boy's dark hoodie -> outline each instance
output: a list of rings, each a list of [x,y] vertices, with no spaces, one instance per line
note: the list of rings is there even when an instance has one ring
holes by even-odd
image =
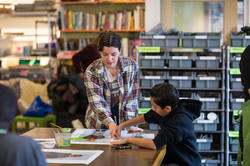
[[[202,104],[200,101],[194,100],[180,100],[178,105],[176,108],[172,108],[172,111],[166,117],[162,117],[152,110],[144,115],[146,122],[159,124],[161,128],[158,134],[153,141],[154,141],[155,145],[159,150],[163,145],[167,145],[167,152],[163,162],[164,164],[173,163],[177,164],[181,166],[201,166],[201,158],[197,150],[196,143],[196,139],[194,131],[192,122],[200,116]]]

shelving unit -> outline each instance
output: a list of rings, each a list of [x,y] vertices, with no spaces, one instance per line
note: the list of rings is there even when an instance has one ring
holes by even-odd
[[[59,2],[62,7],[59,13],[60,17],[59,21],[61,24],[60,35],[64,40],[64,50],[68,50],[68,43],[70,39],[77,39],[81,40],[82,38],[87,39],[94,38],[103,30],[110,30],[114,31],[123,38],[135,39],[139,37],[140,32],[144,31],[145,20],[144,22],[145,1],[114,1],[108,1],[102,2],[96,1],[92,2],[80,1],[69,1]],[[83,20],[81,21],[75,21],[77,20]],[[80,49],[85,46],[81,46]]]
[[[55,69],[53,64],[56,64],[56,59],[52,57],[52,50],[51,45],[52,41],[55,41],[56,37],[55,29],[56,25],[55,19],[56,15],[54,14],[55,10],[50,10],[48,11],[39,11],[19,12],[15,12],[11,14],[4,15],[5,18],[34,18],[34,29],[34,35],[28,35],[28,37],[32,37],[35,39],[30,41],[32,41],[35,49],[31,50],[31,48],[29,48],[30,53],[38,55],[37,53],[42,51],[47,56],[27,56],[15,55],[11,54],[11,56],[7,56],[0,58],[0,62],[1,72],[1,79],[6,79],[19,77],[26,78],[37,81],[38,80],[44,80],[51,79],[54,74],[56,69]],[[40,35],[37,29],[39,23],[48,24],[48,34],[45,36],[48,37],[48,48],[44,49],[38,49],[38,40],[37,40]],[[25,37],[27,36],[25,33],[21,34],[13,33],[6,33],[6,35]],[[17,67],[23,64],[27,64],[31,65],[30,67]],[[45,69],[37,66],[49,66]],[[33,65],[36,65],[36,67],[31,67]],[[42,20],[41,22],[41,18],[45,18]],[[7,69],[11,66],[12,68]],[[31,54],[26,54],[29,55]]]
[[[149,90],[155,85],[162,82],[169,82],[175,86],[178,89],[181,99],[198,99],[203,102],[203,107],[201,117],[194,122],[194,127],[197,138],[197,143],[198,149],[202,157],[202,165],[206,166],[215,165],[224,165],[224,157],[225,149],[224,145],[225,129],[225,81],[225,53],[224,49],[217,46],[217,48],[193,48],[170,48],[166,41],[170,39],[166,36],[148,37],[142,36],[142,43],[146,43],[147,47],[138,47],[137,52],[139,67],[139,87],[140,91],[139,100],[139,107],[145,109],[151,106],[149,98]],[[176,45],[172,42],[176,43],[176,39],[173,41],[167,41],[176,47]],[[197,38],[192,38],[193,41],[198,42]],[[149,43],[158,43],[153,45],[151,48]],[[208,38],[204,38],[198,40],[207,40]],[[220,37],[215,38],[220,42]],[[153,129],[158,129],[155,125]],[[157,42],[153,41],[157,38]],[[212,117],[209,120],[208,117]]]
[[[226,92],[227,98],[226,113],[226,117],[228,120],[226,124],[226,129],[227,133],[226,135],[227,143],[227,147],[226,160],[228,164],[233,166],[237,166],[237,157],[239,142],[239,119],[241,112],[241,106],[244,102],[243,85],[242,87],[240,74],[239,63],[241,58],[241,54],[242,54],[245,48],[243,45],[243,43],[248,42],[249,42],[249,38],[248,40],[243,37],[238,36],[238,37],[234,36],[233,38],[231,35],[233,43],[231,44],[239,46],[243,46],[244,47],[227,47],[227,68],[226,66],[227,84]]]

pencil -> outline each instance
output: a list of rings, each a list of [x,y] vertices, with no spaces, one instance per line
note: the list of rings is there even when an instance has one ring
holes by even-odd
[[[62,127],[59,126],[53,123],[50,123],[51,125],[61,129]]]

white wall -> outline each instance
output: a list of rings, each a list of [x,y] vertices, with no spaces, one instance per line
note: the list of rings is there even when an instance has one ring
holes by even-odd
[[[161,13],[160,9],[161,0],[146,0],[145,11],[145,28],[146,32],[153,28],[156,25],[161,22]]]

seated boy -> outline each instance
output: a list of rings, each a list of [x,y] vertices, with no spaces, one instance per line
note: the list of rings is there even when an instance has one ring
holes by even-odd
[[[23,136],[20,136],[13,133],[8,133],[7,131],[16,113],[16,98],[14,92],[8,87],[1,84],[0,85],[0,140],[0,165],[3,166],[46,166],[47,164],[45,160],[45,158],[41,150],[39,145],[31,138]]]
[[[167,151],[163,163],[168,165],[191,166],[201,166],[201,158],[197,150],[196,145],[196,139],[193,127],[192,121],[199,117],[201,109],[202,104],[200,101],[192,100],[179,100],[179,96],[178,92],[175,87],[168,83],[163,83],[154,86],[151,90],[150,94],[150,98],[152,109],[147,113],[143,115],[140,115],[123,123],[119,125],[116,135],[118,139],[122,129],[132,125],[147,123],[154,123],[159,124],[161,128],[157,135],[154,139],[149,139],[128,137],[119,141],[112,141],[111,144],[115,145],[126,144],[128,143],[147,148],[152,149],[159,149],[165,145],[167,146]]]

